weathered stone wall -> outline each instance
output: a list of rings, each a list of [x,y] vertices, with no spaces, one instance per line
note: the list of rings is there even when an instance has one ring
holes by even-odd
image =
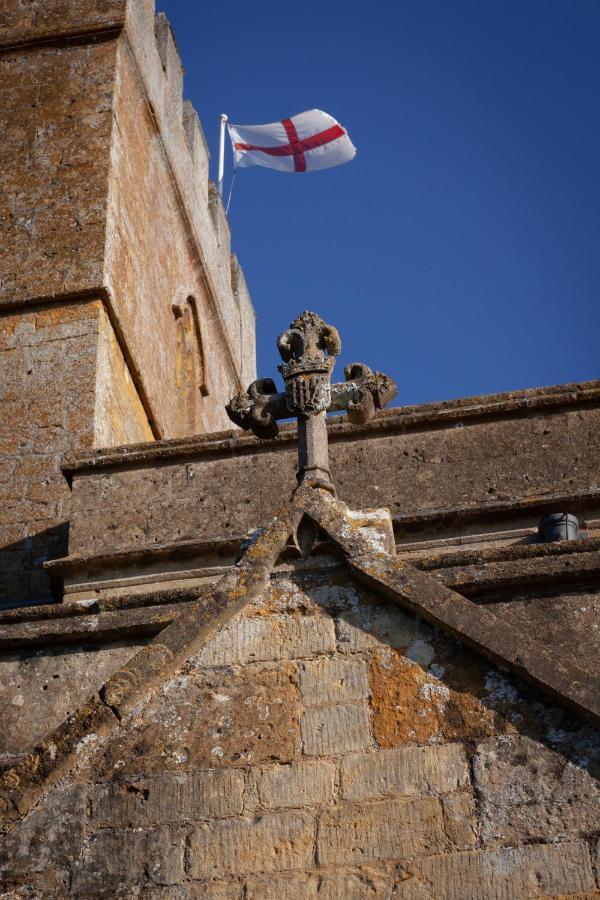
[[[107,185],[109,171],[116,47],[114,39],[91,44],[51,45],[31,45],[0,53],[2,153],[0,235],[0,304],[13,306],[39,298],[48,298],[101,289],[106,225]]]
[[[2,207],[0,211],[0,304],[14,306],[94,292],[104,297],[124,347],[131,373],[158,435],[172,437],[215,430],[227,426],[224,404],[231,394],[255,376],[254,319],[251,302],[237,264],[231,257],[229,229],[219,198],[208,196],[208,152],[196,112],[182,97],[182,67],[165,14],[155,17],[152,0],[126,0],[98,5],[52,2],[10,5],[0,28],[0,76],[4,85],[0,123],[3,133]],[[207,370],[206,391],[190,382],[184,399],[176,378],[178,350],[174,307],[190,296],[196,297],[201,338],[197,347],[189,348]]]
[[[96,367],[96,378],[93,445],[99,447],[117,446],[124,443],[152,442],[153,437],[146,413],[141,402],[120,346],[105,309],[103,305],[99,312],[99,328]]]
[[[453,536],[465,541],[482,532],[508,530],[515,524],[535,528],[544,502],[570,508],[584,527],[587,519],[597,519],[600,447],[600,391],[597,381],[582,385],[572,385],[385,411],[372,426],[356,427],[334,419],[329,422],[331,468],[339,496],[353,509],[384,506],[391,510],[398,540]],[[73,520],[69,552],[91,554],[154,546],[158,544],[240,535],[269,521],[295,486],[296,430],[288,429],[275,440],[262,442],[238,431],[212,436],[197,442],[166,442],[143,448],[123,448],[113,453],[83,456],[74,467]]]
[[[86,742],[91,753],[74,778],[58,785],[5,840],[0,856],[4,890],[12,896],[215,898],[404,898],[408,900],[507,900],[599,896],[595,875],[596,839],[600,809],[597,783],[599,746],[596,732],[424,625],[351,582],[340,568],[303,574],[283,573],[273,580],[270,592],[217,636],[151,699],[137,707],[115,736]]]
[[[15,406],[1,410],[0,438],[8,448],[0,497],[11,505],[0,521],[0,602],[50,598],[48,580],[40,568],[45,559],[65,553],[69,494],[59,475],[59,458],[70,451],[208,432],[227,425],[224,405],[233,392],[255,377],[254,312],[237,261],[231,258],[228,226],[219,199],[208,200],[208,152],[196,112],[182,97],[182,69],[168,22],[162,14],[155,18],[152,0],[37,0],[0,4],[0,129],[3,134],[0,201],[0,303],[5,331],[22,336],[51,314],[53,330],[42,326],[50,346],[36,354],[18,342],[7,346],[1,375]],[[96,320],[87,340],[73,341],[71,332],[75,319]],[[27,409],[17,424],[25,438],[14,443],[14,412]],[[45,424],[50,410],[62,421],[51,429]],[[38,432],[43,429],[45,444],[41,457]],[[51,367],[43,362],[45,352],[53,356]],[[76,421],[63,419],[77,409]]]
[[[49,580],[42,567],[44,561],[67,553],[70,493],[60,469],[61,457],[71,448],[90,449],[99,436],[103,445],[120,443],[122,439],[147,441],[151,433],[101,301],[92,299],[84,303],[55,304],[14,314],[6,313],[0,316],[0,438],[2,469],[0,484],[0,602],[51,599]]]
[[[33,651],[20,648],[0,655],[0,702],[3,726],[0,742],[0,767],[27,752],[47,734],[86,701],[90,693],[100,688],[111,674],[128,660],[144,641],[135,638],[125,642],[90,643],[36,647]]]
[[[67,548],[70,493],[60,470],[60,458],[70,448],[91,448],[93,441],[94,408],[96,400],[96,358],[101,302],[91,301],[84,304],[56,305],[18,315],[3,314],[0,318],[0,436],[2,475],[0,482],[0,568],[1,600],[51,599],[48,577],[42,568],[43,560],[64,555]]]
[[[101,32],[105,29],[115,28],[124,25],[127,8],[127,0],[2,0],[0,7],[0,40],[4,46],[15,46],[20,44],[66,36],[78,37],[83,34]]]
[[[238,375],[228,358],[222,339],[219,318],[207,294],[206,279],[199,261],[190,222],[182,215],[181,202],[173,183],[173,173],[165,162],[165,150],[157,135],[157,123],[149,106],[135,57],[127,40],[119,43],[114,104],[115,127],[112,144],[112,161],[109,191],[106,260],[106,277],[121,326],[131,351],[131,364],[145,388],[160,434],[172,437],[215,431],[227,424],[224,405],[236,388]],[[181,390],[177,390],[177,308],[190,296],[195,299],[200,327],[200,340],[193,333],[187,353],[196,357],[206,370],[206,396],[200,390],[200,384],[190,384],[184,370]],[[170,69],[159,73],[167,90],[179,90],[179,108],[170,111],[181,118],[181,68],[167,23],[163,25],[168,42],[165,57]],[[227,319],[227,333],[238,334],[240,312],[230,284],[228,292],[223,291],[220,316]],[[248,354],[254,342],[254,330],[247,334]],[[229,267],[228,242],[223,254]],[[194,402],[190,405],[189,392],[194,391]],[[206,197],[205,215],[210,219]],[[241,362],[239,345],[236,366]],[[185,141],[182,123],[180,141]],[[203,145],[196,152],[207,153]]]

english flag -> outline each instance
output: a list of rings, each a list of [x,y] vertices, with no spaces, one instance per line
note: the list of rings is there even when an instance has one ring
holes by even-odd
[[[357,153],[346,131],[332,116],[318,109],[313,109],[274,123],[248,126],[228,124],[229,133],[233,148],[235,169],[257,165],[288,172],[303,172],[329,168],[352,160]]]

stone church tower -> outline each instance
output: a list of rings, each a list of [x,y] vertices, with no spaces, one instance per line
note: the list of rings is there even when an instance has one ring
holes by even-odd
[[[169,24],[163,14],[155,17],[151,0],[70,3],[5,1],[0,14],[1,115],[3,156],[0,219],[0,417],[1,451],[0,499],[3,509],[0,579],[5,600],[49,599],[49,584],[39,562],[65,552],[70,493],[59,468],[65,452],[213,432],[228,426],[223,400],[255,377],[254,312],[241,270],[230,250],[229,227],[219,198],[208,182],[208,151],[196,110],[182,99],[182,67]]]
[[[359,362],[331,374],[341,344],[337,329],[304,312],[279,337],[283,385],[255,375],[253,310],[241,271],[230,251],[227,219],[207,177],[207,152],[197,114],[181,100],[182,70],[169,25],[150,0],[0,0],[2,165],[0,296],[0,898],[146,898],[172,900],[586,900],[600,897],[600,630],[600,381],[383,410],[395,391],[393,381]]]

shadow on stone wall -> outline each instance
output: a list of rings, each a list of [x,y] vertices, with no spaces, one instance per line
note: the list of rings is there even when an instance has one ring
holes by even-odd
[[[517,805],[525,804],[586,802],[594,795],[596,812],[599,797],[596,779],[600,778],[600,733],[592,725],[504,670],[500,669],[436,629],[349,580],[334,591],[303,586],[313,602],[335,616],[337,643],[352,659],[358,653],[366,660],[369,676],[373,736],[380,748],[435,745],[458,742],[464,743],[484,800],[490,801],[491,780],[501,779],[494,789],[512,791]],[[334,597],[347,600],[346,608],[330,601]],[[547,822],[541,815],[540,828]]]
[[[60,599],[53,591],[49,578],[42,565],[45,561],[65,556],[68,551],[69,522],[67,521],[43,530],[24,538],[20,541],[5,545],[0,548],[0,609],[9,609],[16,606],[28,604],[50,603]]]

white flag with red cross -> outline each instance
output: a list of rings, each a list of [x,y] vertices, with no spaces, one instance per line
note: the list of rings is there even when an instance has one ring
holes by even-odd
[[[346,130],[330,115],[318,109],[313,109],[270,124],[245,126],[228,124],[229,133],[233,148],[235,169],[257,165],[288,172],[303,172],[329,168],[352,160],[357,153]]]

